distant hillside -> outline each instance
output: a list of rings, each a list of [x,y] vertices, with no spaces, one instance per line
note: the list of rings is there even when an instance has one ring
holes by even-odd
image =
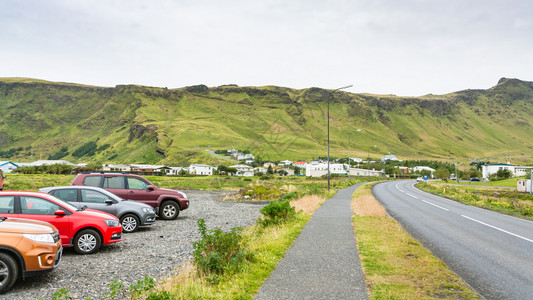
[[[349,139],[352,156],[377,158],[389,152],[402,159],[415,159],[422,158],[466,161],[476,158],[510,156],[521,161],[532,161],[533,82],[502,78],[497,85],[487,90],[466,90],[444,95],[429,95],[421,97],[398,97],[390,95],[355,94],[339,91],[332,94],[328,90],[313,88],[299,90],[274,86],[260,87],[242,87],[230,85],[209,88],[203,85],[172,89],[120,84],[114,88],[107,88],[20,78],[0,78],[0,105],[2,112],[0,120],[0,160],[29,161],[51,157],[83,162],[159,163],[177,165],[199,162],[218,164],[223,163],[207,153],[205,149],[235,149],[248,150],[264,159],[307,159],[326,155],[327,102],[330,98],[330,147],[332,156],[347,156]]]

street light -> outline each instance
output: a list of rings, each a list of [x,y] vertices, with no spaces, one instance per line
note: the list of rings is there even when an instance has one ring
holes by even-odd
[[[334,94],[336,91],[352,87],[354,85],[350,85],[342,87],[336,89],[329,93],[327,101],[327,167],[328,187],[328,192],[330,189],[330,138],[329,121],[330,117],[329,110],[330,96]]]
[[[348,152],[348,181],[350,181],[350,172],[351,166],[350,149],[350,141],[351,133],[353,133],[354,132],[350,132],[349,135]],[[357,129],[356,132],[360,132],[361,130],[362,129]]]

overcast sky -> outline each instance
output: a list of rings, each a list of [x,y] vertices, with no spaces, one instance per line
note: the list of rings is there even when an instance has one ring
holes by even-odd
[[[104,1],[94,0],[0,0],[0,77],[27,77],[102,86],[114,86],[118,84],[135,84],[173,88],[199,84],[210,86],[237,84],[241,86],[257,86],[274,85],[295,88],[319,87],[332,89],[352,84],[348,92],[417,96],[430,93],[443,94],[464,89],[485,89],[494,86],[502,76],[533,81],[533,1],[529,0],[304,0],[287,1],[269,0],[216,1],[202,0],[181,1],[147,0]]]

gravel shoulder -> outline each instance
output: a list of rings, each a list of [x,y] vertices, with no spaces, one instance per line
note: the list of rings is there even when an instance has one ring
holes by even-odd
[[[123,235],[123,241],[115,244],[104,245],[98,253],[91,255],[77,255],[72,248],[66,248],[60,265],[53,271],[45,275],[18,281],[12,289],[6,293],[0,295],[0,299],[20,300],[35,299],[52,299],[55,292],[61,289],[68,290],[70,296],[74,299],[103,299],[106,292],[110,292],[109,285],[115,280],[122,281],[126,287],[135,283],[139,280],[144,280],[145,276],[150,276],[157,280],[161,279],[176,272],[177,268],[188,259],[192,259],[193,245],[200,237],[197,231],[197,220],[203,218],[206,222],[208,229],[220,228],[226,232],[235,227],[247,227],[253,225],[260,215],[259,210],[266,204],[255,204],[220,201],[216,199],[229,194],[225,191],[185,191],[190,200],[191,204],[187,210],[181,212],[177,220],[169,221],[157,220],[154,225],[147,227],[141,227],[138,232]]]

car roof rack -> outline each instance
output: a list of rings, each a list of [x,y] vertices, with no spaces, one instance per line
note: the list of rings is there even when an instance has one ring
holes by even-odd
[[[127,174],[129,173],[114,171],[88,171],[80,173],[81,174]]]

